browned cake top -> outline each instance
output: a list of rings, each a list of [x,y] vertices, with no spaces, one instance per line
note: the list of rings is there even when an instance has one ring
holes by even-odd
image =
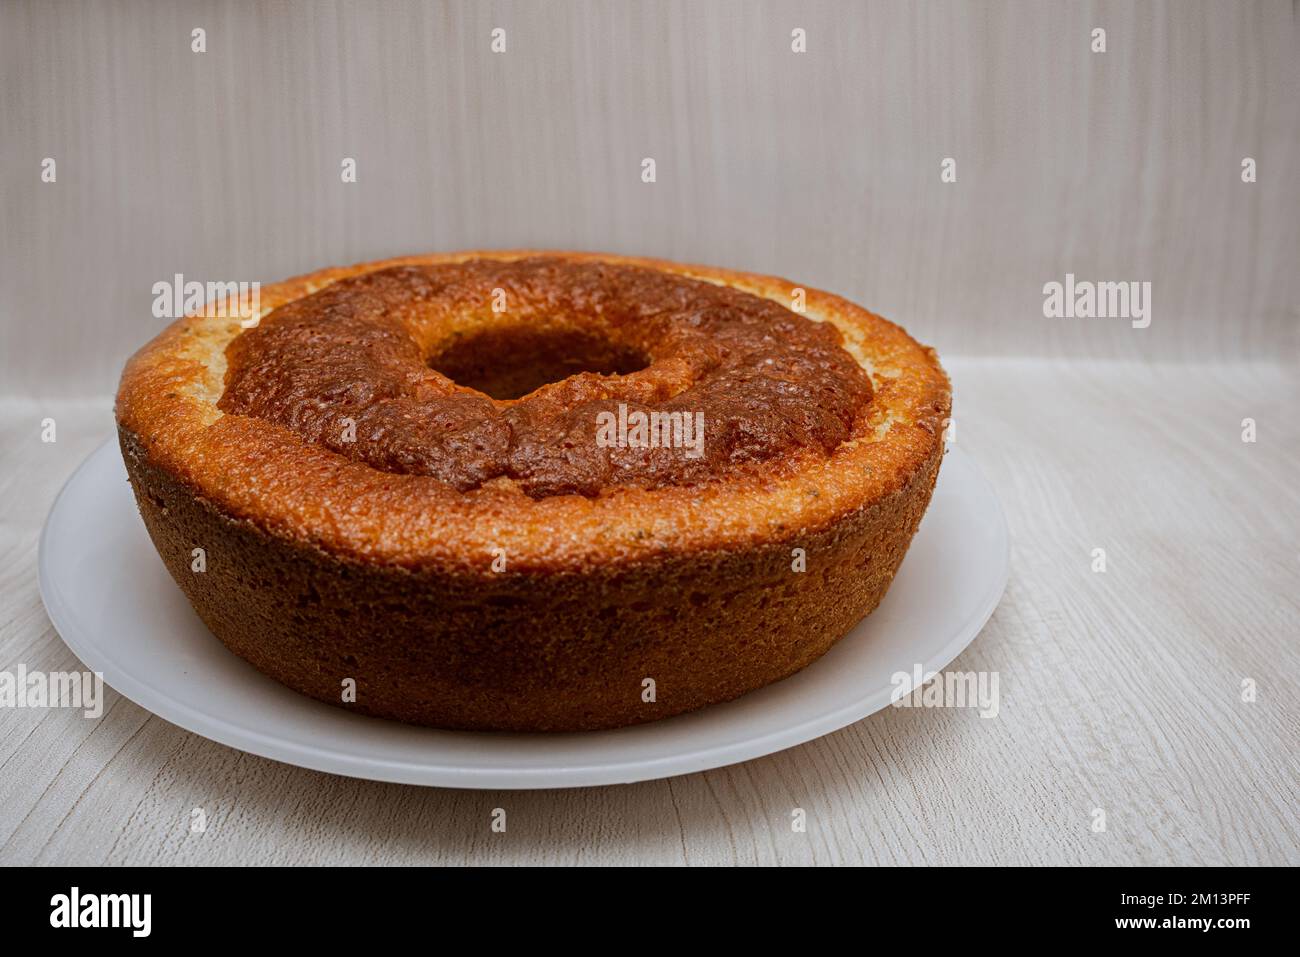
[[[464,492],[504,476],[533,498],[564,494],[596,495],[606,488],[693,485],[745,468],[808,453],[828,457],[851,433],[873,397],[870,377],[845,349],[835,325],[808,320],[774,301],[734,288],[638,266],[537,257],[513,261],[486,260],[397,266],[347,278],[281,306],[228,345],[222,412],[270,420],[321,446],[385,472],[431,476]],[[631,422],[635,442],[618,442],[618,424]]]
[[[948,382],[933,353],[893,324],[837,296],[776,277],[606,254],[501,250],[418,256],[325,270],[264,287],[257,315],[263,328],[247,328],[241,318],[186,317],[173,323],[129,360],[117,398],[117,420],[124,437],[138,443],[150,464],[173,475],[225,515],[340,557],[490,575],[494,555],[509,554],[509,569],[561,571],[652,561],[688,551],[748,548],[758,543],[789,542],[863,512],[884,515],[940,454],[951,399]],[[653,467],[630,484],[608,484],[598,495],[547,494],[548,475],[538,465],[460,488],[418,465],[374,467],[361,448],[336,450],[307,436],[335,421],[300,428],[289,423],[312,418],[316,401],[341,401],[323,389],[305,405],[247,392],[250,414],[229,411],[239,388],[226,391],[232,364],[257,381],[253,343],[282,336],[310,351],[320,331],[290,306],[311,300],[333,306],[343,323],[365,315],[387,315],[383,322],[358,322],[352,340],[321,349],[295,376],[339,362],[377,363],[389,371],[361,376],[345,365],[333,366],[339,388],[393,389],[388,398],[475,400],[502,420],[520,404],[574,409],[563,380],[579,371],[609,373],[578,378],[579,383],[606,382],[628,390],[627,405],[664,403],[726,374],[722,356],[706,351],[691,358],[692,322],[711,321],[727,336],[788,362],[827,362],[844,392],[814,403],[782,403],[784,415],[801,408],[809,417],[781,420],[766,438],[729,433],[715,421],[706,422],[706,442],[728,441],[722,474],[653,486]],[[673,323],[636,310],[651,290],[691,299],[698,308]],[[822,415],[829,406],[858,412],[843,442],[838,417]],[[548,280],[542,266],[508,269],[513,262],[547,260],[567,281]],[[843,373],[839,349],[849,354],[871,385]],[[279,406],[280,421],[253,411],[253,402]],[[801,288],[806,317],[786,310]],[[358,409],[386,405],[371,399],[341,398]],[[268,368],[262,385],[294,382]],[[592,317],[624,315],[621,331]],[[730,365],[732,378],[769,367]],[[571,313],[565,304],[581,294],[584,310]],[[360,447],[365,417],[352,416]],[[679,455],[677,468],[707,468]],[[616,277],[649,283],[635,292]],[[611,277],[575,286],[578,275]],[[792,353],[777,338],[804,344]],[[781,395],[780,375],[766,395]],[[644,350],[636,344],[642,334],[654,340]],[[408,378],[390,371],[395,357]],[[407,450],[440,449],[411,442]],[[720,402],[737,398],[718,388]],[[321,296],[338,286],[342,297]]]

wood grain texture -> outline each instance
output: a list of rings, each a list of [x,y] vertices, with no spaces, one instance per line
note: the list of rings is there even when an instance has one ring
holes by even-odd
[[[201,280],[277,280],[312,269],[402,253],[485,247],[558,247],[653,255],[783,275],[844,294],[898,320],[947,354],[1201,358],[1296,356],[1300,323],[1300,22],[1288,2],[930,2],[502,2],[240,3],[17,0],[0,5],[0,221],[0,376],[7,392],[39,398],[108,393],[126,357],[162,326],[151,314],[152,284],[178,273]],[[1071,272],[1084,279],[1153,282],[1153,325],[1137,334],[1124,323],[1044,321],[1042,286]],[[341,158],[357,159],[358,183],[341,183]],[[507,53],[489,51],[492,27],[507,29]],[[1258,160],[1258,183],[1240,182],[1244,156]],[[657,159],[657,183],[640,182],[642,157]],[[207,29],[207,53],[191,53],[190,30]],[[943,157],[957,160],[957,183],[939,182]],[[807,29],[807,53],[790,52],[792,28]],[[1107,53],[1090,52],[1090,31],[1107,29]],[[42,158],[57,160],[57,183],[40,182]]]
[[[999,717],[983,720],[972,711],[888,709],[818,741],[743,765],[645,784],[547,792],[471,792],[364,782],[298,769],[228,749],[177,729],[110,692],[106,712],[97,723],[64,711],[0,710],[0,863],[150,863],[873,864],[1300,864],[1300,640],[1300,494],[1293,479],[1300,467],[1300,384],[1290,364],[1185,365],[1120,362],[974,359],[953,361],[958,439],[998,486],[1014,537],[1011,585],[988,627],[952,668],[999,672],[1002,698]],[[50,627],[37,594],[35,564],[38,530],[62,480],[112,428],[107,403],[6,401],[0,405],[0,438],[8,466],[0,474],[0,668],[71,669],[78,664]],[[58,443],[41,444],[38,423],[47,414],[59,421]],[[492,834],[489,814],[498,806],[508,811],[508,833]],[[807,834],[792,833],[789,813],[797,806],[808,811]],[[207,833],[188,832],[194,807],[207,811]],[[1241,419],[1257,419],[1258,442],[1241,442]],[[1090,571],[1094,547],[1107,550],[1107,573]],[[1255,679],[1259,699],[1242,702],[1241,679]],[[1093,808],[1106,810],[1107,831],[1091,831]]]

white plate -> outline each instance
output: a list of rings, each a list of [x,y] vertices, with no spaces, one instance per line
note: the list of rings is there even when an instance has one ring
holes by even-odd
[[[39,575],[42,597],[57,631],[85,665],[126,697],[176,725],[229,746],[307,768],[369,779],[463,788],[544,788],[612,784],[659,778],[728,765],[789,748],[856,722],[890,703],[895,672],[939,671],[973,640],[993,612],[1008,579],[1009,547],[1006,522],[993,490],[968,457],[954,448],[948,453],[930,509],[883,604],[821,659],[791,678],[728,703],[645,725],[612,731],[545,735],[439,731],[358,715],[299,695],[266,678],[224,648],[195,615],[153,549],[135,505],[116,444],[108,441],[79,467],[58,496],[42,532]]]

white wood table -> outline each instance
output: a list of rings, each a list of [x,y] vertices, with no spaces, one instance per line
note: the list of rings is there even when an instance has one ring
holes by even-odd
[[[1012,582],[989,626],[952,668],[999,672],[1002,709],[992,720],[965,710],[886,710],[821,740],[739,766],[638,785],[546,792],[472,792],[372,783],[303,770],[231,750],[169,725],[112,692],[97,722],[63,710],[0,709],[0,863],[171,864],[223,863],[992,864],[1300,864],[1300,492],[1300,384],[1293,365],[1204,366],[1033,360],[950,360],[956,387],[957,438],[999,487],[1013,536]],[[63,480],[112,429],[108,404],[9,400],[0,405],[5,467],[0,475],[0,670],[79,668],[50,625],[37,594],[36,559],[40,526]],[[41,443],[39,422],[50,415],[59,423],[56,444]],[[508,832],[494,834],[489,823],[496,807],[508,810]],[[189,831],[193,808],[205,809],[206,832]],[[806,834],[790,828],[794,807],[807,811]],[[1244,418],[1257,421],[1257,442],[1242,442]],[[1107,572],[1092,571],[1095,548],[1106,549]],[[1242,700],[1246,679],[1255,683],[1255,701]],[[1105,831],[1093,830],[1098,808],[1105,813]]]

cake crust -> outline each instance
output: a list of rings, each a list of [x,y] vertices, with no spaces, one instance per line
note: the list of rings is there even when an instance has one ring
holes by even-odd
[[[841,298],[805,287],[807,318],[835,325],[848,352],[870,375],[873,396],[853,435],[830,453],[697,485],[609,488],[594,496],[563,494],[534,498],[502,481],[460,491],[430,476],[382,471],[311,442],[271,420],[222,412],[227,347],[242,331],[239,319],[181,318],[135,355],[125,368],[116,407],[121,447],[142,516],[164,562],[205,623],[230,649],[273,678],[312,697],[369,714],[446,728],[539,731],[609,728],[664,717],[729,699],[792,674],[811,663],[880,602],[927,507],[942,457],[942,432],[951,404],[948,382],[934,354],[893,324]],[[731,287],[787,305],[797,284],[771,277],[638,258],[520,250],[401,258],[314,273],[262,289],[262,315],[349,277],[397,265],[548,257],[639,266]],[[204,548],[206,571],[191,570],[194,548]],[[806,571],[793,571],[792,550],[804,549]],[[343,701],[347,680],[355,682],[355,701]]]
[[[220,411],[280,423],[307,441],[385,472],[431,476],[463,493],[493,481],[534,498],[566,494],[597,496],[615,487],[695,486],[751,468],[766,479],[801,455],[826,456],[850,436],[871,398],[870,377],[843,347],[835,325],[806,319],[776,302],[729,286],[637,266],[539,256],[513,261],[486,260],[387,267],[350,277],[283,306],[230,343]],[[661,424],[652,437],[646,426],[631,445],[610,437],[629,420]]]

